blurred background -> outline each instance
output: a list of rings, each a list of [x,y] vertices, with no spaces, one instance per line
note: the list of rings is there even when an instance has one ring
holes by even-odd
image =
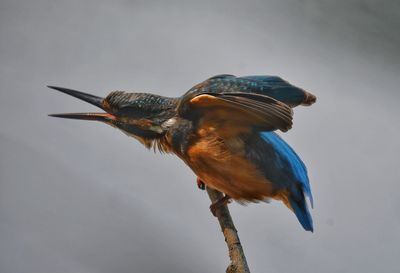
[[[297,151],[308,167],[315,203],[313,214],[315,225],[314,234],[303,231],[294,215],[280,202],[230,206],[252,272],[399,272],[400,178],[399,149],[400,1],[355,0],[165,1],[60,1],[40,0],[36,1],[0,0],[0,273],[129,272],[224,272],[229,262],[225,242],[216,220],[210,213],[208,196],[196,187],[194,174],[175,156],[150,153],[135,140],[106,125],[92,122],[63,120],[47,117],[48,113],[98,110],[88,104],[46,88],[45,85],[56,85],[80,90],[102,96],[113,90],[143,91],[177,97],[195,84],[215,74],[253,75],[257,74],[278,75],[316,95],[319,99],[314,106],[295,108],[294,129],[282,135]]]

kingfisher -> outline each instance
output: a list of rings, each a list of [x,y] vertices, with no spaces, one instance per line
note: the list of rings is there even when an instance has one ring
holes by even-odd
[[[282,201],[296,216],[305,231],[313,231],[313,221],[307,204],[313,205],[313,199],[306,167],[298,155],[275,131],[287,132],[292,126],[293,108],[300,105],[308,106],[316,102],[316,97],[303,89],[295,86],[277,76],[248,76],[238,77],[227,74],[221,74],[210,78],[194,86],[180,97],[175,98],[146,93],[133,93],[122,91],[114,91],[104,98],[71,89],[53,86],[48,87],[77,98],[101,108],[104,112],[100,113],[73,113],[51,114],[52,117],[85,120],[99,121],[119,129],[129,136],[136,139],[146,147],[162,153],[174,153],[190,167],[197,177],[197,186],[203,190],[206,186],[224,193],[223,197],[212,204],[210,208],[214,215],[217,209],[233,200],[242,204],[250,202],[268,201],[272,199]]]

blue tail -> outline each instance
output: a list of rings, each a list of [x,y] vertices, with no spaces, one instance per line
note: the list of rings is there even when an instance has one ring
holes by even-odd
[[[299,195],[302,197],[298,200],[299,199],[294,196],[295,195],[289,194],[288,198],[294,212],[299,221],[305,230],[313,232],[313,223],[312,218],[309,212],[306,201],[303,194]]]

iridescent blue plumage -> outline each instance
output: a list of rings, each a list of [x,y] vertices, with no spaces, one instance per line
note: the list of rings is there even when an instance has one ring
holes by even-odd
[[[261,136],[273,149],[276,154],[274,158],[274,166],[266,166],[266,168],[277,168],[279,172],[285,172],[287,175],[287,179],[291,180],[288,189],[290,193],[288,197],[290,203],[299,221],[306,230],[313,230],[312,219],[307,206],[306,202],[304,198],[304,193],[310,200],[311,206],[313,206],[313,199],[306,168],[303,162],[290,146],[278,135],[273,132],[262,132]],[[270,182],[279,184],[282,181],[275,181],[273,180]],[[296,187],[296,183],[301,186],[301,191]]]
[[[280,156],[277,163],[284,167],[284,161],[288,163],[292,172],[294,176],[301,185],[305,193],[310,200],[311,205],[313,208],[313,199],[309,182],[306,166],[295,152],[280,136],[273,132],[262,132],[261,135],[263,139],[273,146],[275,150]]]
[[[259,93],[268,96],[272,97],[287,104],[292,105],[297,105],[302,103],[305,99],[305,94],[306,94],[304,90],[288,83],[288,82],[277,76],[248,76],[244,77],[240,77],[239,79],[245,79],[249,81],[254,84],[254,89],[257,89]]]

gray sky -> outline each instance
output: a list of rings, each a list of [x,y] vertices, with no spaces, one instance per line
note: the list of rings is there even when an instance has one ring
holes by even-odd
[[[147,91],[169,96],[178,96],[195,84],[212,75],[223,73],[242,75],[263,74],[278,75],[318,96],[318,102],[313,107],[295,109],[294,128],[283,136],[299,153],[308,166],[315,202],[313,213],[315,228],[314,234],[303,231],[293,214],[280,203],[230,206],[252,272],[399,272],[400,176],[398,153],[400,149],[399,97],[400,53],[400,1],[327,1],[304,0],[246,1],[87,1],[32,1],[0,0],[0,11],[0,175],[0,271],[5,273],[110,272],[224,272],[228,262],[226,247],[216,221],[208,210],[209,200],[205,193],[197,189],[193,173],[175,157],[150,153],[137,142],[116,130],[102,124],[48,118],[47,113],[94,110],[90,105],[45,88],[48,84],[69,87],[103,96],[113,90]]]

